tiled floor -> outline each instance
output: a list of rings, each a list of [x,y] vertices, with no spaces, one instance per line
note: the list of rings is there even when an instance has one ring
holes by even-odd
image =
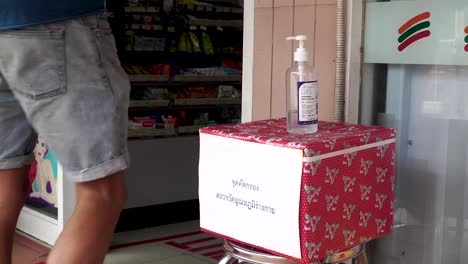
[[[112,250],[106,258],[104,264],[124,264],[126,263],[139,264],[212,264],[217,262],[211,258],[191,253],[189,251],[177,248],[166,244],[167,241],[156,243],[150,243],[137,246]],[[178,224],[141,230],[116,234],[114,240],[113,245],[118,245],[164,237],[173,236],[171,235],[193,232],[199,230],[199,222],[187,222]],[[197,247],[203,247],[204,245],[216,243],[222,241],[210,241],[199,243]],[[203,234],[192,236],[186,239],[197,240],[198,236],[203,236]],[[179,239],[184,241],[184,238]]]
[[[116,234],[112,243],[114,247],[106,257],[104,264],[207,264],[212,264],[218,262],[212,258],[222,255],[222,240],[200,232],[199,231],[199,222],[187,222],[178,224],[171,225]],[[16,248],[16,255],[20,254],[20,257],[17,256],[13,264],[37,264],[31,259],[37,259],[36,254],[32,257],[28,255],[37,252],[24,249],[17,245]],[[139,244],[135,246],[128,246],[132,244]]]

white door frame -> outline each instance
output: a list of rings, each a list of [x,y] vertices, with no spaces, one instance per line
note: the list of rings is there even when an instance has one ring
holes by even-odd
[[[345,121],[351,123],[359,123],[360,98],[363,56],[363,32],[365,20],[365,0],[346,0],[347,7],[346,26],[347,38],[346,45],[347,60],[346,69],[346,83],[345,106]]]
[[[363,55],[363,37],[365,0],[346,0],[346,27],[346,55],[347,59],[346,63],[345,102],[345,121],[351,123],[359,123],[360,97]],[[253,84],[254,52],[255,20],[255,7],[257,1],[244,1],[244,8],[243,67],[242,98],[242,122],[248,122],[253,120]]]
[[[241,117],[242,122],[249,122],[253,120],[253,80],[254,48],[255,11],[256,1],[250,0],[245,0],[244,3],[244,15],[243,38],[243,60],[242,95],[242,119]]]

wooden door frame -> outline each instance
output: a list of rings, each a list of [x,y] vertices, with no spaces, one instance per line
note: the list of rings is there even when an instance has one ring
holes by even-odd
[[[359,113],[361,82],[363,55],[363,30],[365,10],[365,0],[348,0],[346,3],[346,53],[347,59],[346,66],[345,99],[345,121],[351,123],[359,123]],[[242,102],[242,122],[248,122],[253,120],[253,85],[254,79],[252,74],[254,69],[255,26],[256,6],[260,4],[263,6],[270,0],[257,0],[253,1],[244,1],[244,37],[243,60]]]

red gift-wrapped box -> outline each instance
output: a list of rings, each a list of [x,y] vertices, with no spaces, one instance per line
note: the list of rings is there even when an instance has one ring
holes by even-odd
[[[319,122],[319,132],[309,135],[295,135],[287,132],[285,118],[234,125],[226,125],[200,129],[200,160],[199,169],[200,225],[204,231],[303,263],[311,263],[390,233],[393,223],[394,173],[396,131],[392,129],[359,125],[324,122]]]

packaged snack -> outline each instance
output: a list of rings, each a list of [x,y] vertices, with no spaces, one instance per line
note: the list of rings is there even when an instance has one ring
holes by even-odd
[[[212,42],[210,36],[205,32],[203,30],[201,34],[202,42],[203,53],[207,55],[214,55],[214,50]]]
[[[153,41],[153,50],[155,51],[159,51],[161,52],[165,50],[166,46],[166,39],[164,38],[154,38]]]
[[[170,75],[171,73],[171,65],[169,64],[163,64],[162,75]]]
[[[163,116],[162,117],[162,118],[164,122],[164,127],[167,128],[174,128],[175,126],[176,121],[176,117],[172,117],[170,114],[167,118]]]
[[[144,51],[145,38],[141,36],[135,36],[135,40],[134,49],[136,51]]]
[[[142,17],[141,15],[141,24],[146,25],[153,25],[155,24],[155,20],[154,16],[147,15],[143,15]]]
[[[197,36],[196,35],[193,31],[194,30],[197,28],[192,26],[190,29],[191,31],[189,33],[190,39],[192,46],[193,52],[197,53],[201,53],[200,43]]]
[[[172,38],[168,38],[167,41],[166,48],[167,46],[167,51],[171,53],[173,53],[177,51],[178,43],[178,41],[176,39]]]
[[[199,119],[195,119],[194,121],[194,125],[197,126],[208,125],[209,123],[209,113],[205,112],[207,113],[201,113]]]
[[[234,87],[231,85],[220,85],[218,88],[218,98],[233,98],[234,96]]]
[[[148,99],[155,100],[163,100],[167,99],[166,93],[167,95],[167,89],[163,88],[157,88],[149,87],[144,90],[144,93]]]
[[[129,121],[128,126],[129,129],[138,129],[143,128],[143,125],[141,123],[132,121]]]
[[[204,98],[216,98],[218,94],[218,91],[217,87],[213,86],[207,86],[209,87],[205,87],[204,96]]]
[[[188,126],[189,125],[187,119],[187,111],[185,110],[183,110],[179,112],[179,116],[176,121],[176,127],[184,126]]]
[[[128,0],[128,6],[138,6],[139,5],[139,1],[137,0]]]
[[[128,51],[132,51],[134,49],[135,43],[135,35],[134,31],[126,31],[125,34],[125,50]]]
[[[143,121],[142,120],[142,124],[144,128],[154,128],[156,123],[154,119],[148,119]]]
[[[154,47],[154,40],[156,39],[149,37],[142,37],[143,43],[142,41],[143,45],[142,50],[145,51],[153,51]]]
[[[205,88],[203,87],[191,87],[187,89],[188,93],[190,98],[204,98],[205,96]]]
[[[167,91],[166,96],[168,99],[173,100],[177,98],[178,98],[179,93],[177,92]]]
[[[242,70],[242,65],[239,63],[233,60],[229,60],[225,59],[227,60],[223,60],[222,65],[222,67],[231,69],[237,71],[239,75],[240,74]]]
[[[191,53],[193,52],[192,45],[190,40],[189,35],[187,32],[183,32],[180,37],[178,45],[178,51]]]

